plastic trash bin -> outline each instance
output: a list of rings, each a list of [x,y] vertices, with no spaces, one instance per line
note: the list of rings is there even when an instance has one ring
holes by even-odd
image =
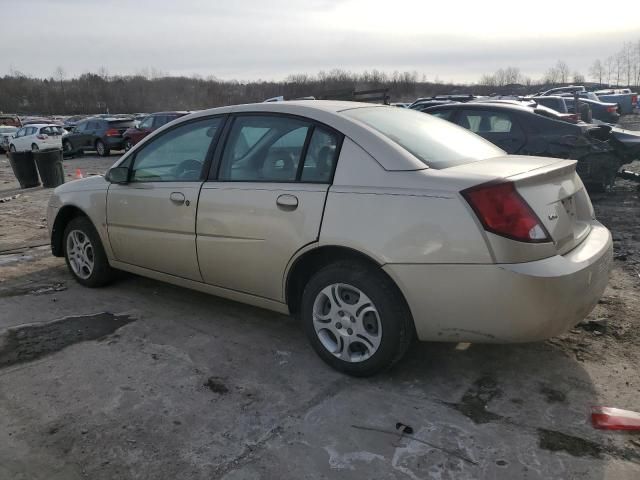
[[[33,156],[44,187],[47,188],[54,188],[64,183],[64,173],[62,161],[63,158],[61,150],[45,150],[41,151],[33,152]]]
[[[24,152],[9,152],[9,156],[10,164],[21,188],[27,188],[39,186],[40,182],[38,176],[38,172],[36,169],[36,165],[31,151],[26,151]]]

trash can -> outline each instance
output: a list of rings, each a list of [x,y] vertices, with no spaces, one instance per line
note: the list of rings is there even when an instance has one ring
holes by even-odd
[[[33,152],[33,156],[44,187],[47,188],[54,188],[64,183],[64,173],[62,161],[62,150],[48,150]]]
[[[25,152],[9,152],[9,156],[10,164],[21,188],[27,188],[39,186],[40,182],[38,177],[38,173],[36,169],[36,165],[31,151],[27,151]]]

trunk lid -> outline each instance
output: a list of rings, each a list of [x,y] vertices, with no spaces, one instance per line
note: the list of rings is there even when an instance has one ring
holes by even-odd
[[[470,174],[478,174],[491,177],[490,180],[503,180],[513,182],[517,191],[535,213],[548,232],[553,242],[553,248],[542,248],[541,244],[530,244],[507,239],[493,234],[488,234],[497,262],[530,261],[554,255],[562,255],[579,245],[589,233],[594,216],[593,207],[582,182],[576,172],[576,161],[553,158],[510,155],[467,164],[449,169]]]

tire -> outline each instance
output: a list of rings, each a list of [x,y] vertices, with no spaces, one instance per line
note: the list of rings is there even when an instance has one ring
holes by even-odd
[[[10,152],[16,152],[16,148],[15,145],[11,144],[9,148]]]
[[[130,139],[128,138],[126,138],[124,143],[125,149],[124,147],[126,153],[128,151],[133,147],[133,145]]]
[[[63,248],[65,260],[70,272],[78,283],[91,288],[104,286],[113,280],[115,272],[110,266],[99,236],[91,221],[87,217],[81,216],[72,219],[66,227],[63,236]],[[75,247],[75,254],[71,249]]]
[[[97,152],[99,156],[103,156],[104,157],[109,156],[110,152],[110,151],[101,140],[97,140],[95,144],[96,152]]]
[[[415,333],[412,317],[400,291],[381,270],[359,262],[343,261],[328,265],[312,276],[303,291],[300,314],[306,334],[317,354],[333,368],[349,375],[361,377],[373,375],[387,369],[401,359],[413,340]]]
[[[70,141],[66,140],[62,142],[63,152],[63,153],[67,155],[71,155],[74,153],[73,148],[73,147]]]
[[[33,143],[31,146],[31,150],[32,152],[36,152],[39,151],[39,148],[37,144]]]

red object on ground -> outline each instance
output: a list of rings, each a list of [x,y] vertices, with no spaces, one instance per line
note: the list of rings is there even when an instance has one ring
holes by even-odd
[[[598,406],[594,406],[592,409],[591,418],[593,426],[598,429],[617,430],[636,430],[640,431],[640,413],[632,411],[615,408]]]

